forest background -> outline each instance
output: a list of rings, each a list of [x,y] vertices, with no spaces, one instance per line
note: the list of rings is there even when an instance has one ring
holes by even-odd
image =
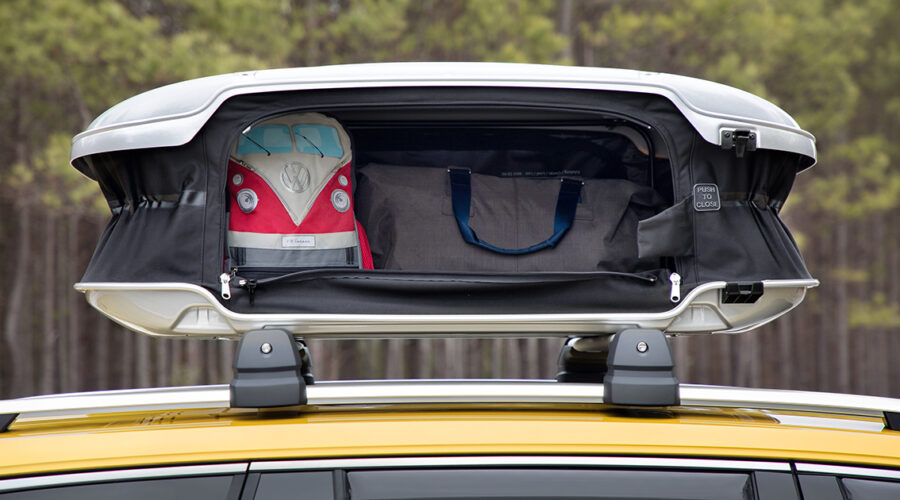
[[[265,68],[384,61],[504,61],[632,68],[689,75],[732,85],[775,101],[818,137],[819,165],[801,175],[782,215],[799,241],[811,273],[822,282],[796,311],[752,333],[674,339],[678,377],[684,382],[837,391],[900,396],[900,94],[900,2],[877,0],[747,0],[614,1],[610,0],[6,0],[0,3],[0,133],[0,275],[5,283],[0,312],[0,397],[98,389],[220,382],[230,378],[234,343],[157,339],[131,333],[94,312],[71,286],[79,280],[109,213],[96,186],[67,165],[71,138],[111,105],[138,93],[168,83],[212,74]],[[561,340],[313,341],[314,372],[319,379],[370,377],[554,377]]]

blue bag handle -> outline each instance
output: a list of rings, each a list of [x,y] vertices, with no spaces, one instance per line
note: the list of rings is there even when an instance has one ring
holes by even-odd
[[[497,253],[509,255],[521,255],[535,252],[547,248],[554,247],[573,224],[583,182],[578,180],[562,178],[554,218],[554,233],[547,240],[528,247],[516,249],[507,249],[494,246],[479,239],[468,223],[471,201],[471,173],[468,169],[448,168],[451,186],[451,197],[453,212],[464,241]]]

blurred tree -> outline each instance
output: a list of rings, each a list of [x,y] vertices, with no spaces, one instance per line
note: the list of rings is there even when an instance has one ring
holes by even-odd
[[[13,211],[15,248],[3,249],[15,256],[11,266],[12,283],[4,312],[4,339],[10,352],[8,373],[13,394],[32,394],[36,383],[34,343],[37,322],[33,319],[32,276],[39,267],[55,275],[56,281],[68,288],[83,265],[73,258],[81,247],[80,218],[98,206],[99,189],[68,167],[68,138],[85,127],[101,111],[143,89],[187,78],[259,64],[255,58],[233,54],[228,44],[203,31],[162,35],[160,20],[151,16],[136,16],[121,3],[110,0],[13,0],[0,4],[0,50],[5,56],[0,62],[0,127],[11,132],[0,137],[0,149],[13,152],[12,158],[0,167],[0,179],[7,188],[0,195]],[[44,307],[41,324],[44,351],[54,341],[66,356],[58,373],[49,374],[64,381],[77,379],[81,329],[77,296],[70,289],[65,301],[52,300],[55,287],[42,290]],[[46,215],[43,238],[46,244],[58,244],[57,232],[65,230],[69,258],[62,268],[52,252],[46,253],[42,267],[35,265],[32,253],[35,230],[33,221],[36,210]],[[64,329],[67,337],[56,337],[55,309],[63,309],[70,320]],[[63,227],[58,224],[60,216],[67,222]],[[51,360],[43,359],[44,366],[52,364]]]
[[[888,362],[900,349],[897,322],[900,299],[900,147],[896,140],[900,118],[900,3],[877,0],[809,0],[805,2],[706,0],[631,2],[624,0],[155,0],[7,0],[0,3],[0,128],[0,149],[7,160],[0,165],[0,205],[11,215],[0,219],[2,267],[10,281],[3,311],[3,348],[0,352],[0,392],[6,395],[140,384],[192,383],[227,373],[229,350],[205,350],[193,344],[109,335],[113,327],[88,309],[69,286],[76,281],[101,225],[99,191],[68,166],[68,139],[111,105],[142,91],[176,81],[218,73],[274,67],[384,61],[464,60],[575,64],[620,67],[685,74],[733,85],[778,102],[819,139],[820,165],[799,178],[786,215],[800,228],[809,267],[824,283],[797,312],[755,335],[692,341],[692,349],[679,348],[686,377],[695,381],[899,393],[900,364]],[[538,342],[499,341],[482,345],[492,353],[476,355],[465,368],[449,356],[464,356],[465,350],[452,342],[391,344],[386,348],[363,345],[357,354],[363,366],[392,373],[441,376],[449,365],[472,375],[536,375],[535,360],[553,359],[553,352],[537,357]],[[316,351],[332,378],[349,375],[336,369],[347,354],[324,342]],[[89,358],[102,368],[93,379],[84,374]],[[81,352],[80,336],[90,336],[95,352]],[[869,335],[873,342],[852,342],[855,334]],[[421,366],[401,367],[410,359],[425,360]],[[877,380],[863,387],[857,379]],[[376,358],[383,350],[388,362]]]
[[[331,63],[395,61],[495,61],[549,63],[559,61],[566,40],[557,33],[554,24],[555,2],[546,0],[523,2],[515,0],[495,0],[490,2],[475,0],[345,0],[329,2],[327,9],[317,9],[320,29],[307,35],[318,39],[323,51],[331,55]]]
[[[896,135],[900,104],[896,90],[900,73],[900,39],[896,31],[900,10],[897,2],[821,0],[803,2],[702,0],[680,0],[652,3],[595,0],[576,3],[574,18],[578,20],[572,52],[580,64],[623,67],[686,74],[726,83],[782,103],[804,128],[817,133],[821,163],[809,174],[800,176],[791,204],[790,218],[802,224],[810,252],[806,255],[812,271],[827,281],[814,310],[804,307],[792,323],[802,344],[817,346],[817,387],[848,390],[852,385],[851,366],[855,343],[851,341],[851,325],[893,326],[891,314],[870,314],[867,322],[860,321],[860,311],[892,311],[900,307],[896,279],[884,279],[887,270],[896,267],[898,233],[896,221],[900,184]],[[736,358],[735,366],[750,366],[746,356],[759,356],[753,337],[742,337],[737,351],[730,340],[721,340],[716,355],[696,349],[701,358]],[[793,348],[785,334],[779,340],[783,359],[790,359]],[[785,362],[778,368],[786,381],[792,379],[793,363]],[[862,284],[847,278],[861,275],[870,277]],[[869,235],[876,237],[881,244],[870,245]],[[881,345],[881,351],[891,352],[889,346]],[[872,365],[859,358],[857,365]],[[829,333],[817,337],[816,330]],[[851,321],[851,306],[856,312]]]

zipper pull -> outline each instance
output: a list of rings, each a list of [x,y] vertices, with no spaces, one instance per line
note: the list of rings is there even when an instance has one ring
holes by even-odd
[[[231,274],[223,272],[220,276],[221,291],[221,295],[223,299],[228,300],[231,298],[231,290],[230,288]]]
[[[252,279],[238,278],[238,283],[241,288],[245,288],[247,291],[250,305],[253,306],[254,304],[254,294],[257,284],[257,279]]]
[[[681,293],[680,289],[681,281],[681,277],[678,273],[672,272],[669,277],[671,283],[671,287],[670,300],[675,303],[679,302],[681,298]]]

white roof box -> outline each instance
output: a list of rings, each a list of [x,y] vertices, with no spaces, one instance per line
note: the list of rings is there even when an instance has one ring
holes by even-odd
[[[620,69],[555,66],[501,63],[379,63],[255,71],[214,76],[172,84],[140,94],[110,108],[73,139],[71,160],[102,152],[184,145],[192,139],[224,101],[234,96],[259,93],[325,89],[403,87],[515,87],[602,90],[656,94],[667,98],[676,106],[705,140],[713,144],[723,145],[722,131],[737,128],[756,132],[756,147],[797,153],[809,158],[809,166],[816,161],[815,137],[800,128],[790,115],[771,102],[739,89],[708,81],[677,75]]]
[[[651,328],[674,334],[745,331],[775,318],[799,304],[809,287],[817,286],[779,213],[798,173],[816,163],[815,141],[787,113],[764,99],[724,85],[681,76],[628,70],[492,63],[389,63],[257,71],[198,79],[151,90],[112,107],[73,140],[72,164],[101,185],[112,216],[78,288],[98,310],[131,329],[154,335],[237,337],[249,330],[275,326],[306,337],[457,335],[491,336],[605,334],[632,327]]]

